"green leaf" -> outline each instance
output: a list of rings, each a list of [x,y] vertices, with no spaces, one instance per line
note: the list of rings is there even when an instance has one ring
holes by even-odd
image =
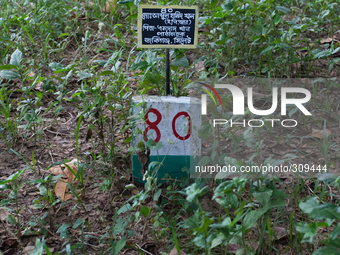
[[[49,64],[49,66],[52,70],[53,71],[62,70],[64,67],[62,64],[54,62],[53,62]]]
[[[185,57],[181,57],[183,58],[176,59],[172,62],[171,63],[172,66],[183,67],[189,67],[189,62],[187,58]]]
[[[146,61],[140,61],[137,63],[133,63],[130,68],[132,70],[138,70],[138,69],[142,70],[147,68],[148,66],[148,62]]]
[[[156,144],[154,140],[153,139],[150,139],[146,142],[146,146],[150,149],[155,146],[156,146]]]
[[[11,56],[10,63],[10,64],[15,66],[18,67],[19,67],[21,62],[23,58],[23,56],[22,52],[18,49],[16,49]]]
[[[75,229],[83,223],[83,220],[80,218],[79,217],[75,223],[74,222],[73,229]]]
[[[18,223],[17,222],[14,216],[10,214],[10,216],[9,214],[6,218],[6,221],[9,222],[9,223],[14,225]]]
[[[35,244],[35,249],[32,251],[30,255],[42,255],[43,253],[43,243],[39,240],[41,239],[37,238]]]
[[[193,239],[194,244],[200,248],[204,248],[206,244],[206,241],[203,235],[203,234],[200,233],[200,234]]]
[[[131,205],[130,204],[126,204],[124,205],[119,209],[117,213],[119,214],[124,213],[131,210]]]
[[[70,228],[70,224],[62,224],[64,225],[60,226],[56,233],[60,233],[60,237],[61,239],[65,238],[69,238],[69,233],[67,229],[69,226]]]
[[[111,75],[114,75],[114,72],[112,71],[104,71],[99,74],[101,76]]]
[[[141,214],[145,217],[147,217],[151,211],[151,209],[149,208],[150,207],[144,206],[140,209]]]
[[[79,77],[81,78],[77,81],[79,81],[83,79],[89,78],[93,76],[94,75],[88,72],[86,71],[88,70],[83,70],[85,71],[81,71],[77,73],[78,77]]]
[[[299,207],[303,212],[308,214],[312,212],[318,205],[319,207],[319,202],[316,197],[311,197],[313,198],[309,198],[306,202],[300,202]]]
[[[10,204],[11,202],[11,200],[9,199],[2,199],[0,202],[0,208],[2,206],[6,206]]]
[[[305,233],[304,234],[302,242],[306,242],[313,243],[313,238],[317,233],[317,224],[318,223],[314,222],[310,224],[306,223],[302,223],[300,222],[295,224],[296,230],[301,233]]]
[[[274,47],[275,46],[269,46],[261,52],[260,55],[262,55],[267,52],[271,51]]]
[[[290,9],[287,8],[282,6],[276,6],[276,8],[277,10],[286,14],[289,14],[290,13]]]
[[[275,15],[272,20],[274,23],[276,25],[280,23],[281,19],[280,15]]]
[[[213,131],[210,123],[208,122],[206,123],[204,123],[198,131],[198,135],[201,139],[205,139],[210,137],[213,133]]]
[[[259,192],[254,192],[253,195],[256,199],[258,201],[264,206],[266,206],[273,192],[272,190],[267,190],[269,191]]]
[[[118,218],[116,222],[116,223],[113,228],[112,235],[122,234],[125,230],[127,225],[127,222],[122,218]]]
[[[2,181],[0,181],[0,185],[5,184],[9,182],[11,182],[19,178],[27,169],[28,168],[24,168],[26,169],[20,170],[17,172],[9,176],[6,180]],[[16,153],[15,151],[11,149],[12,152]]]
[[[119,252],[123,249],[126,244],[126,236],[122,237],[116,244],[115,249],[114,247],[115,255],[119,254]]]
[[[340,232],[340,223],[337,224],[337,225],[333,230],[330,235],[330,239],[334,240],[335,239],[339,236]]]
[[[186,188],[185,191],[187,195],[186,201],[192,202],[195,198],[203,195],[207,193],[209,189],[207,186],[206,186],[201,189],[199,187],[197,184],[198,183],[193,183],[193,184]]]
[[[337,205],[329,203],[315,207],[314,210],[310,213],[309,217],[313,218],[317,220],[320,220],[328,218],[331,219],[336,219],[336,220],[340,219],[340,212],[339,214]]]
[[[16,69],[18,68],[14,65],[2,65],[1,67],[0,65],[0,70],[7,70]]]
[[[211,224],[212,222],[213,224],[213,220],[209,219],[211,218],[205,217],[202,223],[201,224],[200,228],[197,230],[198,232],[207,233],[207,230]]]
[[[245,217],[242,224],[245,229],[249,229],[253,227],[256,223],[256,221],[267,211],[263,208],[257,211],[254,210],[248,213]]]
[[[254,24],[249,27],[249,28],[253,33],[258,35],[262,35],[263,27],[261,24]]]
[[[44,186],[40,186],[39,189],[41,195],[43,196],[47,196],[48,194],[47,188]]]
[[[160,190],[159,188],[156,193],[154,195],[153,199],[154,201],[158,201],[159,198],[162,192],[161,188]]]
[[[68,244],[66,246],[66,251],[67,255],[71,255],[71,246],[72,245]]]
[[[11,189],[11,185],[7,184],[2,184],[4,185],[0,185],[0,190],[2,190]]]
[[[95,60],[91,63],[94,65],[98,65],[103,66],[107,63],[107,61],[103,60]]]
[[[6,70],[0,70],[0,77],[11,80],[18,79],[22,78],[21,77],[18,73],[12,71]]]

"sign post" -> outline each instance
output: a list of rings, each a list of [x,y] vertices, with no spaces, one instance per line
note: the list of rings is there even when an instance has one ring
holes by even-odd
[[[139,5],[138,28],[138,48],[166,48],[166,95],[170,95],[170,71],[169,48],[196,48],[198,40],[198,10],[197,6],[175,6],[177,5],[167,6]]]
[[[192,150],[196,153],[201,151],[201,141],[195,128],[201,124],[201,115],[200,102],[188,97],[175,97],[171,96],[170,81],[170,57],[169,50],[172,48],[196,48],[198,41],[198,10],[197,6],[179,6],[175,5],[167,6],[139,5],[138,20],[138,48],[165,48],[166,64],[166,97],[152,96],[137,96],[133,97],[133,113],[138,114],[142,109],[140,102],[145,102],[146,109],[149,109],[145,116],[145,123],[134,125],[143,132],[141,133],[133,133],[133,145],[135,146],[141,141],[145,142],[149,139],[153,139],[156,144],[162,144],[162,146],[156,146],[150,150],[150,159],[149,163],[155,161],[163,163],[158,172],[158,179],[169,177],[176,179],[180,179],[183,174],[182,169],[185,167],[190,168],[190,158]],[[132,160],[133,176],[136,180],[141,182],[143,175],[140,169],[145,168],[140,162],[137,154],[132,154]]]

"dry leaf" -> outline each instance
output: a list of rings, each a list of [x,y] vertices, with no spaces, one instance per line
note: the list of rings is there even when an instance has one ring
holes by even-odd
[[[339,41],[333,38],[325,38],[327,39],[322,39],[321,42],[323,44],[327,43],[331,43],[332,41],[336,42],[340,42]]]
[[[5,220],[9,214],[7,210],[3,209],[0,209],[0,221],[5,221]]]
[[[55,187],[55,195],[60,197],[60,200],[63,201],[64,201],[65,194],[67,191],[66,192],[67,186],[66,182],[58,181]]]
[[[60,166],[55,166],[49,169],[49,170],[52,174],[57,175],[63,175],[63,177],[68,178],[68,174],[67,176],[66,172],[64,172]]]
[[[196,64],[194,64],[194,65],[196,72],[200,72],[204,70],[205,70],[204,61],[200,61]]]
[[[176,246],[171,250],[171,251],[169,255],[179,255],[177,251]],[[181,250],[180,251],[180,255],[186,255],[186,253]]]
[[[73,196],[70,194],[66,194],[69,190],[67,183],[72,183],[73,180],[75,176],[72,172],[73,171],[76,174],[78,170],[77,164],[76,166],[77,159],[74,159],[70,162],[59,166],[55,166],[50,169],[50,172],[55,175],[63,175],[62,179],[58,181],[55,187],[55,192],[56,196],[59,196],[61,201],[65,201],[71,198]],[[72,170],[71,172],[70,170],[66,165],[70,167]]]
[[[41,92],[43,92],[43,87],[44,83],[41,81],[37,83],[35,89]]]
[[[111,12],[115,7],[116,5],[114,0],[109,0],[106,4],[104,9],[103,11],[107,13],[111,13]]]
[[[64,199],[64,201],[66,201],[70,199],[71,197],[72,199],[72,194],[65,194]]]
[[[320,130],[314,129],[312,127],[312,132],[309,136],[315,137],[316,138],[323,139],[323,136],[324,130]],[[331,134],[331,131],[327,129],[325,129],[325,132],[326,136]]]

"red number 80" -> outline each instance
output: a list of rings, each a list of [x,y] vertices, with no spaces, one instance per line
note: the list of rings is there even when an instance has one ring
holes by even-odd
[[[190,137],[191,133],[191,119],[188,113],[183,111],[178,113],[174,116],[172,123],[172,129],[174,134],[177,139],[182,140],[186,140]],[[146,113],[145,117],[145,121],[148,126],[144,131],[143,133],[144,141],[147,141],[147,134],[149,130],[153,130],[156,132],[157,136],[155,140],[153,140],[157,143],[159,142],[161,138],[161,134],[159,129],[157,126],[160,122],[162,120],[162,116],[160,112],[156,109],[154,108],[150,108],[150,110]],[[177,133],[175,125],[176,124],[176,120],[183,115],[187,118],[189,123],[188,128],[189,126],[186,136],[181,136]],[[150,122],[149,117],[149,113],[154,113],[157,117],[156,121],[152,122]]]

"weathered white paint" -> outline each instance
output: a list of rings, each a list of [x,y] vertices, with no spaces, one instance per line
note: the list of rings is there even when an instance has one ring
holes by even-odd
[[[159,141],[162,142],[162,148],[158,150],[153,149],[150,151],[150,155],[178,155],[180,156],[201,155],[201,141],[198,137],[198,133],[197,132],[201,125],[201,103],[198,99],[189,97],[155,96],[137,96],[133,98],[133,113],[135,117],[142,109],[141,105],[136,108],[134,107],[142,101],[146,103],[146,109],[153,108],[155,113],[156,112],[162,118],[156,126],[160,132],[160,137]],[[172,124],[175,117],[182,112],[182,115],[177,118],[175,122],[175,129],[179,136],[185,137],[188,133],[188,129],[189,123],[188,118],[183,115],[183,112],[187,113],[190,117],[192,126],[189,138],[183,141],[177,138],[174,133]],[[143,120],[134,125],[144,132],[148,125]],[[155,130],[151,129],[147,133],[147,137],[156,140],[157,136]],[[149,122],[153,123],[157,122],[157,116],[153,113],[148,113]],[[136,146],[142,139],[142,134],[134,134],[134,145]],[[169,138],[174,144],[172,146],[168,141]]]

